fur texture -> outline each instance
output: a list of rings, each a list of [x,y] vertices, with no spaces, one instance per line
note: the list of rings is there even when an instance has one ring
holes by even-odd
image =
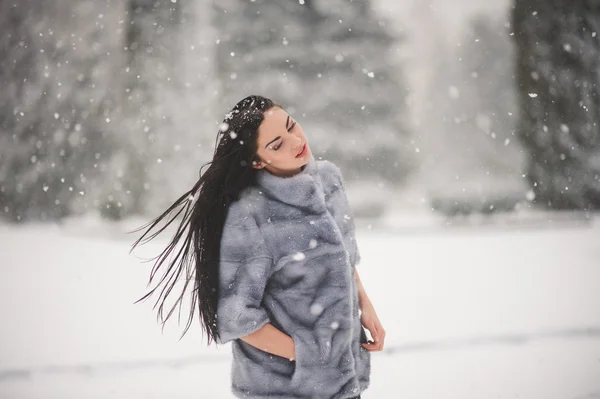
[[[360,322],[357,285],[354,276],[354,268],[360,258],[355,238],[355,230],[339,167],[328,161],[317,161],[312,157],[301,172],[288,178],[274,176],[264,169],[259,171],[256,186],[249,188],[230,207],[221,239],[220,288],[217,315],[217,326],[222,339],[218,343],[232,342],[233,359],[232,370],[232,393],[239,398],[297,399],[302,398],[343,399],[357,396],[368,387],[370,375],[370,353],[359,344],[367,339]],[[271,354],[247,344],[239,338],[256,331],[269,322],[295,340],[296,361]]]

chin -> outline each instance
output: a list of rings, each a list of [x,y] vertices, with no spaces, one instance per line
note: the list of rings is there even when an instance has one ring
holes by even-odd
[[[309,161],[312,156],[312,151],[311,153],[310,149],[307,149],[307,153],[302,157],[297,159],[300,161],[301,165],[306,165]]]

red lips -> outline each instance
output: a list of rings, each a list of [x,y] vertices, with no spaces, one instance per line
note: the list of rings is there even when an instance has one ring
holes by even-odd
[[[306,144],[304,144],[301,151],[296,157],[296,158],[300,157],[304,155],[306,151]]]

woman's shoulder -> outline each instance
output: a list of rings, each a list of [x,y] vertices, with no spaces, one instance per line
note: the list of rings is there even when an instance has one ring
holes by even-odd
[[[341,175],[341,171],[339,167],[334,163],[331,161],[325,159],[321,159],[316,161],[316,163],[320,172],[323,173],[328,174],[326,173],[337,175]]]
[[[238,198],[229,204],[229,208],[227,213],[226,224],[238,225],[252,223],[253,220],[256,220],[256,213],[260,208],[260,202],[264,199],[258,189],[254,187],[248,187],[247,189],[243,190]]]
[[[343,178],[341,170],[336,164],[328,160],[323,159],[316,161],[322,180],[324,178],[326,182],[335,186],[343,187]]]

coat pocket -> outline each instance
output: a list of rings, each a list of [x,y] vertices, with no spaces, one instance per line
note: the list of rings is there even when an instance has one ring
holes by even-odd
[[[290,375],[292,387],[299,387],[301,382],[301,368],[305,363],[305,359],[306,349],[301,338],[295,331],[290,334],[294,342],[294,351],[295,349],[294,358],[294,366],[292,374]]]
[[[301,397],[312,398],[324,398],[332,397],[339,393],[340,385],[344,372],[350,372],[350,370],[341,370],[339,366],[335,362],[329,361],[325,361],[322,356],[318,343],[314,341],[313,334],[309,331],[301,330],[298,332],[290,334],[295,343],[295,367],[291,377],[290,385],[294,392]]]
[[[246,372],[251,375],[255,370],[261,374],[276,375],[286,380],[289,380],[294,372],[295,368],[295,361],[291,361],[287,358],[272,354],[239,340],[245,360],[241,363],[248,365]]]

